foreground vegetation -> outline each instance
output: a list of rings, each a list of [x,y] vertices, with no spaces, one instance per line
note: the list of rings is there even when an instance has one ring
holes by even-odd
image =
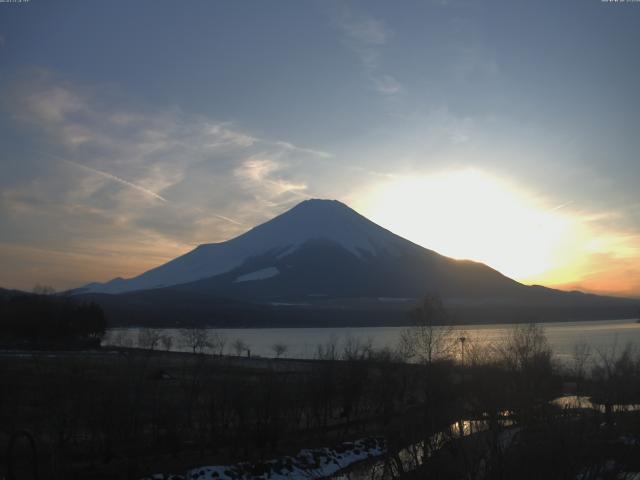
[[[119,348],[95,353],[4,355],[0,362],[0,403],[0,474],[10,478],[32,478],[34,467],[42,478],[136,479],[155,472],[183,472],[190,467],[249,461],[258,462],[295,453],[301,448],[335,445],[355,438],[384,437],[388,454],[361,469],[368,478],[440,478],[444,479],[519,478],[617,478],[618,471],[639,471],[640,419],[637,412],[619,405],[640,404],[640,358],[632,348],[597,353],[578,345],[571,365],[556,366],[541,327],[527,324],[515,328],[506,342],[482,348],[467,336],[452,336],[453,331],[434,327],[445,314],[439,303],[431,298],[414,312],[415,327],[407,331],[396,349],[374,350],[368,342],[352,338],[340,345],[333,341],[317,346],[317,360],[247,359],[241,345],[230,346],[235,355],[222,355],[226,345],[196,329],[185,329],[181,337],[192,353],[162,352],[162,338],[148,332],[138,340],[146,349]],[[602,403],[601,409],[568,409],[551,401],[569,390]],[[467,435],[464,420],[477,420],[476,434]]]

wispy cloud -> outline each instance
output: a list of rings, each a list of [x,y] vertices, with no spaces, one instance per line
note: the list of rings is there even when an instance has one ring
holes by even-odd
[[[326,152],[307,148],[299,147],[288,142],[282,141],[278,141],[274,144],[285,149],[292,152],[297,152],[307,154],[321,158],[331,158],[332,156],[331,154]]]
[[[393,95],[401,91],[402,87],[400,83],[393,77],[389,75],[385,75],[373,79],[375,87],[377,91],[383,94],[389,95]]]
[[[278,197],[286,194],[301,195],[306,196],[301,193],[307,189],[306,183],[294,182],[281,177],[277,174],[286,168],[286,164],[269,159],[257,157],[247,159],[239,166],[234,171],[234,175],[238,178],[245,181],[251,188],[262,188],[267,187],[271,197]]]
[[[226,240],[308,196],[309,166],[326,167],[332,154],[283,140],[258,137],[230,122],[170,109],[133,107],[110,88],[86,87],[62,80],[49,72],[39,72],[9,87],[3,99],[14,128],[27,134],[30,143],[21,147],[23,174],[13,177],[13,172],[0,178],[1,199],[0,214],[0,244],[10,245],[23,244],[27,248],[71,253],[92,250],[97,257],[114,249],[131,260],[131,267],[120,274],[139,273],[150,266],[151,259],[142,260],[130,256],[142,244],[151,250],[165,252],[163,259],[183,253],[195,244]],[[94,280],[107,280],[113,269],[97,269],[92,272]],[[70,272],[67,287],[72,285],[71,277],[86,278],[83,272]],[[22,275],[34,277],[25,264]],[[15,269],[12,279],[22,274]],[[9,280],[0,276],[0,285]]]
[[[494,49],[486,43],[476,19],[468,16],[455,16],[450,21],[451,34],[454,41],[451,46],[449,70],[450,68],[450,78],[458,82],[473,83],[482,80],[495,81],[500,72]]]
[[[384,95],[394,95],[402,91],[402,85],[394,76],[383,71],[381,56],[381,48],[385,46],[393,36],[393,32],[381,21],[363,14],[355,14],[345,8],[337,20],[336,24],[344,36],[347,44],[357,57],[373,89]]]
[[[384,45],[389,39],[391,35],[390,31],[386,28],[383,22],[372,18],[363,16],[357,17],[349,13],[345,12],[340,25],[349,38],[350,38],[361,46],[367,46]]]
[[[560,210],[572,204],[574,202],[572,201],[568,201],[558,205],[550,210],[552,212]]]

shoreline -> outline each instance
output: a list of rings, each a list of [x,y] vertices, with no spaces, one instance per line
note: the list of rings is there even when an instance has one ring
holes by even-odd
[[[232,326],[217,326],[212,324],[171,326],[152,326],[135,324],[109,327],[106,331],[147,328],[163,330],[179,330],[187,328],[200,328],[214,330],[285,330],[316,329],[320,330],[331,329],[392,328],[410,328],[416,325],[408,322],[390,325],[371,324],[355,325],[328,325],[308,326],[304,325],[280,326],[248,326],[244,325]],[[461,327],[480,327],[493,326],[497,328],[532,323],[545,325],[548,324],[562,324],[606,322],[627,322],[640,324],[640,319],[633,317],[629,318],[566,320],[547,320],[531,321],[525,320],[513,322],[486,322],[482,321],[471,323],[446,323],[434,322],[432,326],[439,327],[450,327],[454,329]]]

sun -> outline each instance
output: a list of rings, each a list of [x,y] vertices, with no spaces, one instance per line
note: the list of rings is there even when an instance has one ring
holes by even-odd
[[[360,198],[361,211],[375,222],[416,243],[453,258],[476,260],[487,264],[508,276],[521,280],[536,278],[557,267],[559,258],[567,248],[567,242],[574,234],[571,218],[563,213],[561,208],[549,207],[497,177],[471,169],[422,176],[402,177],[377,185]]]

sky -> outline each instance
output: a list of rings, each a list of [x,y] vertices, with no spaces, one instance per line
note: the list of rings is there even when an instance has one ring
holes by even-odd
[[[640,298],[640,2],[428,0],[414,1],[267,1],[217,0],[57,1],[31,0],[0,6],[0,287],[27,289],[42,283],[60,290],[120,276],[131,277],[189,251],[198,244],[225,241],[309,198],[337,198],[394,233],[448,256],[481,261],[524,283]]]

